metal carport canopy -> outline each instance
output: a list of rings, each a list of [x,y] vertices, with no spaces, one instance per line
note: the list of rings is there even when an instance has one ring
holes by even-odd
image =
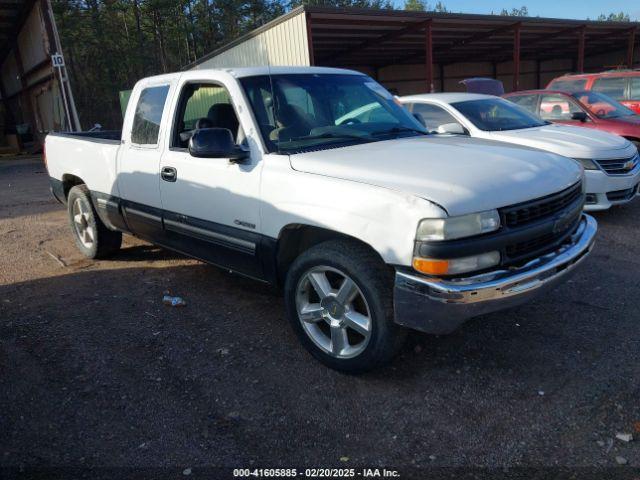
[[[640,26],[639,22],[615,22],[489,15],[381,10],[339,9],[316,7],[303,7],[306,12],[313,64],[331,66],[366,65],[376,68],[392,65],[427,63],[427,72],[431,70],[434,63],[445,65],[454,63],[483,61],[494,62],[514,61],[514,74],[517,78],[520,60],[546,60],[558,58],[576,58],[576,71],[583,71],[584,57],[627,48],[627,64],[631,66],[634,46]]]

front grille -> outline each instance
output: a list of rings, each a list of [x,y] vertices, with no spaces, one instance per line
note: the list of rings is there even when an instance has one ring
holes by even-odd
[[[579,182],[574,185],[560,192],[530,201],[515,205],[499,209],[503,226],[510,228],[519,227],[533,222],[539,220],[550,217],[559,212],[571,204],[582,195],[582,183]]]
[[[638,153],[632,157],[630,157],[619,159],[597,160],[596,161],[600,166],[607,174],[614,175],[620,175],[629,174],[637,166],[640,159]]]
[[[576,230],[578,217],[568,228],[561,232],[545,234],[526,241],[505,246],[505,252],[511,263],[522,263],[534,258],[545,254],[554,250],[569,239],[570,235]]]
[[[607,199],[610,201],[622,201],[631,199],[637,192],[637,185],[628,189],[610,192],[607,192]]]

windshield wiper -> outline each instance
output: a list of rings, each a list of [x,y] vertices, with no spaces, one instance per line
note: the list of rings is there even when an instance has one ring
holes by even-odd
[[[389,129],[385,130],[377,131],[371,133],[372,136],[391,134],[398,134],[407,132],[411,132],[418,133],[422,135],[429,135],[429,133],[425,131],[410,127],[406,127],[393,127]]]
[[[366,140],[370,140],[370,137],[364,135],[360,135],[345,133],[339,133],[328,132],[320,134],[304,136],[292,138],[290,141],[310,140],[321,139],[349,139]]]

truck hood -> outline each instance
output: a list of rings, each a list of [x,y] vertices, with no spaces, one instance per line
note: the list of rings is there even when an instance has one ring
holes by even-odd
[[[445,209],[449,215],[459,215],[507,206],[551,194],[570,186],[582,178],[582,167],[576,162],[552,153],[485,140],[454,136],[449,137],[427,136],[384,141],[326,150],[290,155],[290,162],[294,170],[369,184],[414,195],[436,203]]]
[[[627,140],[622,137],[607,132],[581,127],[554,124],[524,129],[495,132],[491,132],[485,137],[496,140],[541,149],[572,158],[607,159],[631,156],[635,153],[634,146]]]

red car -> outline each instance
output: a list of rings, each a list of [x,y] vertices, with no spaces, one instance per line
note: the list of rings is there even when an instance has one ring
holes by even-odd
[[[553,80],[547,85],[547,89],[572,92],[581,91],[591,91],[603,93],[638,113],[640,113],[640,70],[620,70],[599,73],[568,75],[561,76]]]
[[[503,97],[521,106],[545,120],[555,123],[561,123],[597,129],[620,135],[628,139],[640,147],[640,116],[631,110],[605,95],[594,91],[582,91],[570,93],[557,90],[527,90],[503,95]]]

